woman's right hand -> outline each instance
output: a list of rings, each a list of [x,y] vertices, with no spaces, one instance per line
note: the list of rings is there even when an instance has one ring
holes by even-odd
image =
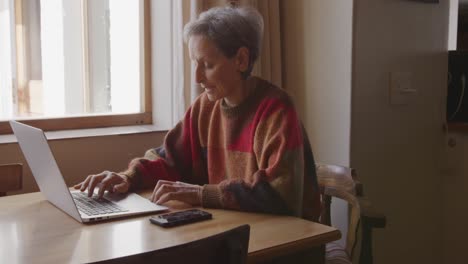
[[[129,179],[126,175],[113,172],[109,171],[100,172],[102,173],[87,176],[87,178],[82,182],[73,186],[75,189],[79,189],[83,192],[88,189],[88,196],[91,197],[94,192],[94,188],[97,187],[99,188],[98,195],[99,199],[103,196],[105,191],[108,191],[112,193],[116,192],[119,193],[127,193],[130,187],[130,183]]]

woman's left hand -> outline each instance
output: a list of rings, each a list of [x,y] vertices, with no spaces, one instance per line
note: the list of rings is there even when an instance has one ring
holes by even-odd
[[[159,204],[163,204],[169,201],[174,200],[180,201],[191,205],[196,206],[201,205],[202,191],[202,186],[190,184],[182,182],[176,182],[161,180],[159,180],[151,196],[150,200],[154,203]]]

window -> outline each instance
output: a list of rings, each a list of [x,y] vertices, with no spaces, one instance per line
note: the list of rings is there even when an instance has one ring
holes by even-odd
[[[15,119],[49,130],[100,127],[122,125],[146,124],[152,122],[151,105],[149,0],[81,0],[77,1],[61,0],[42,0],[38,1],[18,0],[0,0],[0,133],[11,133],[6,120]]]

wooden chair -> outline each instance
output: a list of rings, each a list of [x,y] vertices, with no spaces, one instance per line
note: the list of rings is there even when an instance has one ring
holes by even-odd
[[[148,263],[193,264],[216,264],[220,263],[227,264],[243,264],[247,263],[247,258],[250,230],[250,225],[243,225],[224,232],[205,238],[184,244],[156,251],[110,260],[94,263],[107,264]]]
[[[0,167],[0,197],[5,196],[6,196],[7,192],[20,190],[22,187],[22,164],[1,164]]]
[[[363,186],[357,179],[356,171],[351,168],[335,165],[317,164],[316,168],[318,180],[322,195],[322,211],[320,219],[321,224],[331,225],[331,205],[332,197],[336,197],[345,200],[349,206],[348,231],[346,235],[346,245],[344,249],[337,241],[326,245],[326,264],[351,263],[372,264],[373,260],[372,255],[372,228],[384,228],[386,224],[386,220],[385,216],[374,211],[369,201],[363,195]],[[356,253],[360,249],[359,255]]]

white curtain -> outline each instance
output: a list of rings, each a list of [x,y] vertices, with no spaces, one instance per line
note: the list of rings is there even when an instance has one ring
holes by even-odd
[[[185,97],[185,83],[187,79],[190,79],[190,75],[186,78],[185,69],[184,51],[183,32],[184,21],[183,8],[183,3],[188,1],[178,0],[172,1],[172,47],[173,45],[172,56],[173,61],[172,66],[172,80],[173,88],[172,106],[173,104],[172,119],[174,123],[175,123],[182,118],[188,106]]]
[[[253,70],[253,75],[266,79],[280,87],[282,87],[280,32],[279,0],[239,0],[235,1],[223,0],[174,0],[172,4],[173,60],[172,79],[173,87],[173,107],[173,120],[181,120],[185,111],[194,99],[202,92],[199,86],[195,83],[194,76],[194,68],[189,58],[187,45],[183,43],[183,38],[182,33],[184,25],[191,20],[197,18],[200,13],[213,7],[230,5],[241,6],[251,6],[257,9],[263,17],[264,21],[264,33],[261,53]]]

